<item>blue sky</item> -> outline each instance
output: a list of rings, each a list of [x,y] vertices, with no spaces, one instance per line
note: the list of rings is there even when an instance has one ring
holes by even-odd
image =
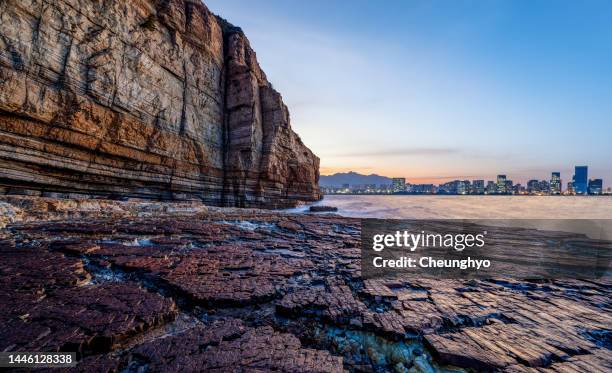
[[[493,178],[499,172],[521,183],[531,178],[549,178],[552,170],[561,171],[564,183],[571,178],[574,165],[589,164],[589,177],[602,177],[607,186],[612,182],[612,1],[460,1],[346,1],[206,0],[208,7],[245,31],[268,78],[281,93],[291,112],[292,125],[306,143],[321,159],[321,174],[347,170],[405,177],[412,182],[437,182],[458,178]]]

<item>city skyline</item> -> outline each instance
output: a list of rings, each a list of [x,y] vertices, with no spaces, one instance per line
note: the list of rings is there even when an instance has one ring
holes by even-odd
[[[323,186],[323,191],[329,193],[363,192],[375,194],[382,193],[401,193],[406,192],[416,194],[529,194],[566,195],[609,194],[612,188],[606,187],[602,178],[598,177],[589,177],[587,165],[574,166],[574,172],[570,180],[564,181],[560,172],[552,171],[549,179],[530,179],[525,183],[515,182],[505,174],[497,174],[494,180],[486,179],[455,179],[437,184],[433,183],[414,183],[403,177],[390,177],[390,182],[377,185],[373,183],[345,183],[341,185]],[[383,175],[373,174],[372,176],[380,177]]]
[[[292,124],[303,140],[321,159],[321,175],[353,170],[358,172],[405,176],[416,182],[440,182],[455,179],[485,178],[502,170],[524,184],[532,176],[547,177],[551,169],[571,177],[572,169],[563,165],[588,163],[594,174],[612,181],[612,162],[607,146],[612,133],[609,122],[612,117],[612,75],[608,74],[612,59],[612,30],[606,17],[612,9],[612,4],[603,2],[542,1],[538,2],[404,1],[369,2],[365,1],[251,2],[244,0],[213,0],[206,2],[212,10],[240,27],[246,32],[269,79],[282,93],[290,111]]]
[[[427,178],[411,177],[404,174],[392,175],[391,176],[376,172],[372,172],[370,173],[364,173],[364,175],[375,175],[390,178],[404,178],[408,181],[414,184],[435,184],[437,185],[457,180],[492,180],[499,175],[505,175],[501,173],[495,173],[487,175],[467,175],[443,176]],[[559,173],[563,189],[565,189],[568,181],[571,181],[575,171],[570,171],[574,167],[570,168],[564,168],[566,171],[548,171],[548,173],[544,172],[543,176],[530,176],[523,178],[512,177],[512,174],[506,173],[507,177],[514,182],[526,185],[528,181],[536,179],[539,180],[550,179],[553,172]],[[338,171],[338,173],[347,172],[359,172],[353,169],[348,169],[345,171]],[[321,176],[330,176],[337,173],[329,174],[325,174],[321,173]],[[591,171],[591,166],[589,166],[589,174],[598,174]],[[605,181],[605,178],[601,177],[596,178],[600,178]]]

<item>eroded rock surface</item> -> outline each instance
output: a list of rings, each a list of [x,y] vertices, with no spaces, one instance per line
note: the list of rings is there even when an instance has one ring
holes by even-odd
[[[0,351],[75,351],[84,355],[110,351],[145,330],[165,324],[176,316],[177,309],[173,300],[145,291],[137,283],[112,283],[90,284],[91,276],[84,268],[83,259],[69,258],[58,252],[51,252],[37,245],[15,247],[12,242],[1,242],[0,247],[0,295],[3,299],[0,303]]]
[[[212,14],[200,1],[176,0],[93,1],[89,0],[7,0],[0,2],[0,192],[57,197],[130,197],[179,200],[194,199],[217,205],[279,207],[319,199],[318,178],[319,161],[292,130],[287,108],[258,65],[255,54],[241,30]]]
[[[604,372],[612,370],[610,298],[612,285],[608,280],[560,280],[535,282],[504,279],[470,280],[360,279],[360,220],[327,215],[294,215],[268,211],[210,208],[186,217],[182,209],[158,208],[156,215],[140,215],[152,208],[146,204],[109,202],[119,213],[78,221],[31,221],[9,225],[0,244],[0,284],[1,350],[13,351],[66,349],[79,351],[79,371],[283,371],[287,372],[388,371],[417,371]],[[56,209],[43,211],[37,216],[52,215],[62,206],[59,202]]]

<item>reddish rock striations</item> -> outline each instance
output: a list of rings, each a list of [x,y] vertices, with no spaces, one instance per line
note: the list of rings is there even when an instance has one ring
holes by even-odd
[[[16,248],[12,242],[0,242],[0,296],[2,300],[0,304],[0,351],[75,351],[80,355],[107,352],[142,332],[173,320],[177,313],[175,302],[147,292],[134,283],[115,283],[91,284],[91,275],[84,270],[83,261],[38,247]]]
[[[330,215],[297,215],[265,210],[208,207],[198,208],[196,202],[171,204],[146,202],[52,200],[28,197],[0,197],[0,202],[15,208],[15,220],[0,232],[0,351],[51,351],[69,349],[80,352],[76,371],[222,371],[338,372],[342,370],[372,372],[402,371],[609,372],[612,367],[610,340],[612,285],[610,279],[525,281],[505,279],[475,280],[438,280],[407,278],[361,279],[360,220]],[[66,206],[80,219],[55,220],[65,218]]]
[[[324,372],[343,372],[341,357],[333,357],[326,351],[303,348],[299,340],[291,334],[275,332],[272,327],[247,328],[238,321],[230,319],[214,323],[207,328],[196,327],[184,333],[141,345],[130,352],[129,359],[138,364],[145,364],[149,372],[176,372],[177,368],[184,372],[199,372],[208,371],[231,372],[255,371],[264,372],[272,371],[279,372],[307,372],[311,373]]]
[[[235,206],[282,207],[319,199],[318,178],[319,161],[291,129],[288,110],[259,67],[254,53],[242,31],[214,15],[199,1],[181,0],[147,0],[100,2],[85,0],[9,0],[0,4],[0,191],[52,196],[123,197],[162,199],[198,199],[210,204]]]
[[[318,185],[318,160],[291,129],[288,109],[284,104],[280,94],[274,90],[259,66],[255,54],[243,33],[235,31],[226,31],[226,60],[227,64],[226,101],[226,117],[228,150],[225,155],[227,189],[228,193],[226,197],[233,205],[242,206],[251,204],[245,197],[253,193],[260,200],[283,200],[295,198],[303,200],[313,200],[312,196],[318,193],[317,188],[313,186],[313,179]]]

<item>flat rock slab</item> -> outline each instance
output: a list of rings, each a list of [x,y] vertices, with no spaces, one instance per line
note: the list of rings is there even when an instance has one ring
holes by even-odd
[[[174,300],[146,291],[134,283],[89,283],[90,275],[84,270],[82,259],[68,258],[62,254],[38,248],[19,248],[5,246],[0,248],[0,280],[2,284],[0,295],[3,299],[0,303],[0,351],[74,351],[85,354],[111,351],[124,341],[144,331],[172,320],[178,314]]]
[[[136,347],[130,353],[128,359],[132,366],[145,366],[153,371],[168,372],[185,371],[189,372],[210,371],[233,371],[238,368],[248,371],[318,372],[342,372],[342,358],[333,356],[326,351],[303,348],[299,340],[291,334],[277,332],[271,327],[248,328],[238,321],[230,319],[191,329],[184,333],[156,340]]]
[[[91,218],[87,222],[65,221],[8,225],[0,241],[1,349],[13,351],[38,350],[77,350],[81,361],[76,370],[207,371],[303,371],[310,372],[414,370],[472,369],[478,371],[610,371],[612,364],[610,350],[612,282],[565,280],[533,282],[504,279],[470,280],[360,279],[359,220],[332,216],[292,215],[251,210],[212,209],[199,213],[198,218],[170,215]],[[364,348],[354,345],[356,332],[362,340],[375,340],[380,345]],[[192,321],[185,326],[180,320],[187,317]]]

